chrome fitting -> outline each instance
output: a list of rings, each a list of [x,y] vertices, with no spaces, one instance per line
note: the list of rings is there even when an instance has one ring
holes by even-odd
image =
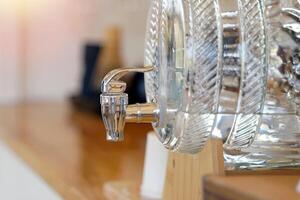
[[[139,72],[143,73],[148,72],[153,70],[153,67],[149,66],[145,67],[137,68],[122,68],[114,70],[108,73],[103,80],[101,84],[101,89],[102,93],[100,97],[100,101],[101,107],[102,117],[106,130],[106,136],[107,140],[114,141],[120,141],[124,140],[124,128],[126,122],[143,123],[150,123],[158,121],[158,112],[157,105],[153,103],[136,104],[132,105],[128,105],[128,96],[125,92],[126,88],[126,83],[118,79],[130,72]]]

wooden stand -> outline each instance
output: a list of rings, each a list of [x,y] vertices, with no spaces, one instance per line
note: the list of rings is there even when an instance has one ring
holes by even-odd
[[[223,150],[223,144],[221,140],[215,139],[209,139],[209,140],[203,150],[199,153],[194,155],[190,155],[178,153],[169,153],[168,164],[166,174],[165,184],[164,191],[164,200],[181,200],[185,199],[190,200],[198,200],[203,199],[202,182],[203,176],[208,174],[215,175],[224,175],[225,173],[224,169]]]

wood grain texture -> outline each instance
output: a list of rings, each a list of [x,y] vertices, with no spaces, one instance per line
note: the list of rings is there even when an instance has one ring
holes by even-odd
[[[296,192],[296,186],[300,178],[300,174],[298,175],[251,175],[243,176],[239,175],[231,176],[208,176],[204,178],[204,183],[205,199],[210,200],[262,200],[300,200],[300,194]]]
[[[222,141],[214,139],[209,139],[203,150],[199,153],[195,155],[190,155],[178,153],[169,153],[167,169],[164,190],[164,200],[198,200],[202,199],[203,195],[202,186],[202,178],[208,174],[221,175],[225,174],[224,170],[224,166],[222,145],[223,145]]]
[[[111,143],[106,141],[104,128],[99,117],[82,113],[73,112],[66,103],[44,103],[42,104],[32,104],[4,107],[0,107],[0,120],[1,138],[6,141],[17,154],[24,160],[64,198],[73,200],[80,199],[105,199],[103,189],[106,184],[112,181],[124,181],[136,186],[140,185],[142,174],[146,133],[153,128],[149,125],[142,125],[128,124],[125,129],[126,137],[125,141],[121,143]]]

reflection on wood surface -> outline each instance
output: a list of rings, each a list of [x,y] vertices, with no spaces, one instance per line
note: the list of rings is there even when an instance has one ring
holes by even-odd
[[[129,181],[137,185],[141,183],[143,164],[146,133],[152,129],[150,125],[138,125],[130,124],[126,125],[125,132],[127,133],[125,142],[119,143],[110,143],[105,140],[105,131],[99,117],[89,115],[82,113],[74,113],[65,103],[45,103],[41,104],[33,104],[3,107],[0,107],[0,125],[1,129],[5,129],[8,134],[0,132],[1,137],[36,171],[55,189],[66,199],[105,199],[103,193],[103,187],[107,182],[114,181]]]

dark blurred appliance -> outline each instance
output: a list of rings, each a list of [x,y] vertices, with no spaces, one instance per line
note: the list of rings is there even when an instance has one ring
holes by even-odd
[[[97,63],[98,58],[101,54],[102,48],[102,46],[98,44],[94,44],[90,43],[91,44],[86,44],[83,51],[83,73],[80,92],[78,94],[71,96],[71,101],[74,107],[75,108],[83,111],[87,111],[96,113],[98,112],[99,114],[99,97],[100,93],[98,88],[94,86]]]

